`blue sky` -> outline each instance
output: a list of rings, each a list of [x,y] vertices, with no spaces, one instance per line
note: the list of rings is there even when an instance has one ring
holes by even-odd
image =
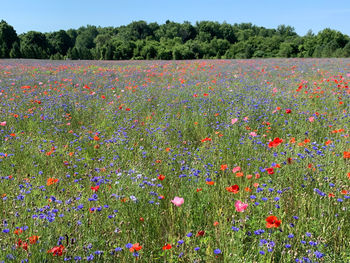
[[[35,0],[1,0],[0,17],[14,27],[18,34],[32,30],[44,32],[51,32],[61,29],[78,28],[87,24],[99,26],[115,26],[126,25],[133,21],[144,20],[148,22],[157,22],[162,25],[167,19],[177,22],[189,21],[193,24],[197,21],[206,20],[231,23],[250,22],[259,26],[274,28],[281,24],[293,26],[299,35],[305,35],[310,28],[315,33],[327,27],[338,30],[350,36],[350,0],[278,0],[201,0],[121,0]]]

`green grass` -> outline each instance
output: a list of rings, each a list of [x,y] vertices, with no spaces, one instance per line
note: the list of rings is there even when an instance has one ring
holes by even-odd
[[[350,237],[348,210],[350,161],[343,153],[349,151],[349,94],[347,70],[350,60],[284,60],[148,62],[127,63],[91,62],[5,61],[0,66],[0,122],[6,121],[6,126],[0,126],[0,261],[60,262],[64,260],[102,262],[297,262],[347,262],[350,258],[348,250]],[[282,221],[279,228],[267,228],[265,219],[272,214]],[[249,204],[245,212],[236,212],[234,203],[238,200]],[[60,244],[65,247],[60,257],[47,252]],[[284,141],[275,148],[269,148],[267,143],[277,137]],[[126,246],[137,243],[143,247],[135,255]],[[178,207],[171,203],[175,196],[184,198],[184,203]],[[237,194],[229,192],[226,188],[236,184],[241,188]],[[242,177],[237,177],[232,168],[241,166]],[[36,244],[28,244],[30,236],[40,236]],[[46,185],[49,178],[60,179],[57,183]],[[274,167],[274,174],[268,174],[266,168]],[[98,185],[99,189],[95,194],[91,188]],[[167,244],[173,246],[168,250],[161,249]],[[159,174],[165,175],[165,180],[158,180]],[[19,235],[14,233],[16,229],[23,229]],[[28,243],[27,251],[23,247],[23,241]],[[230,123],[233,118],[239,119],[235,124]],[[221,164],[229,168],[221,171]],[[297,91],[302,82],[304,87]],[[22,244],[16,246],[21,238]]]

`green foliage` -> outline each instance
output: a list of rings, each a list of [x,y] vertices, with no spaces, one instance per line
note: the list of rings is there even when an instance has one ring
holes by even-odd
[[[10,56],[11,49],[12,49],[14,44],[17,43],[17,46],[19,40],[16,32],[13,27],[9,25],[3,20],[1,20],[0,25],[0,58],[9,58]]]
[[[59,30],[61,31],[51,33],[47,36],[50,47],[50,51],[51,55],[53,52],[54,54],[58,53],[62,55],[66,55],[68,49],[74,46],[73,42],[71,38],[67,33],[67,32],[63,30]]]
[[[23,57],[25,58],[44,59],[48,58],[49,50],[49,45],[46,36],[42,33],[34,31],[30,31],[26,33],[21,35],[20,36],[20,51]]]
[[[39,32],[29,31],[18,38],[16,32],[12,27],[2,20],[0,24],[0,58],[17,58],[86,59],[106,60],[145,59],[149,60],[156,59],[166,60],[177,59],[218,59],[223,58],[232,59],[237,58],[241,59],[258,58],[283,57],[350,57],[350,37],[338,31],[327,28],[321,31],[316,36],[311,30],[304,36],[298,36],[293,27],[286,25],[279,25],[276,30],[257,26],[250,23],[232,24],[209,21],[200,21],[193,25],[189,22],[178,23],[167,20],[164,24],[148,23],[142,20],[133,22],[127,25],[118,27],[98,27],[89,25],[78,29],[61,30],[54,32],[43,34]]]

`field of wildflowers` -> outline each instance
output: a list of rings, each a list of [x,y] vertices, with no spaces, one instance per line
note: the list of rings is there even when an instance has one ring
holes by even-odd
[[[350,227],[349,204],[350,192],[350,140],[349,136],[350,110],[350,59],[272,59],[268,60],[136,61],[115,62],[79,61],[0,60],[0,262],[61,262],[65,261],[120,262],[350,262]]]

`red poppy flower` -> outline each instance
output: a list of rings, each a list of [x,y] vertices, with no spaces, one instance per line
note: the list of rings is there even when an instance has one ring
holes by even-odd
[[[51,253],[55,256],[61,256],[63,253],[63,251],[65,247],[62,245],[54,247],[52,249],[47,252],[47,253]]]
[[[18,239],[17,243],[16,241],[16,246],[17,248],[22,246],[22,240],[20,239]]]
[[[23,242],[22,248],[27,251],[28,249],[28,244],[26,241],[24,244]]]
[[[279,219],[275,216],[268,216],[266,219],[266,223],[267,221],[266,226],[268,228],[278,228],[280,226],[281,222],[281,220],[277,220]]]
[[[239,191],[239,186],[237,185],[233,185],[229,187],[226,187],[226,190],[235,194],[237,194]]]
[[[328,197],[334,197],[336,196],[332,193],[330,193],[329,192]]]
[[[277,137],[273,140],[274,141],[269,142],[268,147],[271,148],[277,147],[277,146],[283,142],[283,140]]]
[[[93,192],[97,192],[100,186],[98,185],[94,187],[91,187],[91,189]]]
[[[272,175],[270,174],[274,174],[274,170],[271,166],[271,168],[268,168],[266,169],[268,173],[268,174]]]
[[[291,113],[291,109],[287,109],[284,111],[288,114]]]
[[[207,137],[206,138],[201,140],[201,142],[212,141],[212,139]]]
[[[34,235],[30,237],[29,238],[29,242],[30,244],[34,244],[38,241],[39,237],[39,236]]]
[[[223,164],[223,166],[222,164],[220,169],[223,171],[227,169],[228,167],[228,165],[227,164]]]
[[[343,158],[346,159],[350,159],[350,152],[344,151],[343,154]]]
[[[128,250],[131,252],[138,251],[142,249],[142,246],[139,245],[139,243],[137,243],[133,244],[133,246]]]
[[[14,233],[14,234],[18,235],[22,233],[23,232],[22,228],[19,228],[15,230]]]
[[[165,178],[165,176],[161,174],[159,174],[158,177],[159,180],[163,181]]]
[[[168,250],[172,248],[173,247],[169,244],[166,244],[165,247],[164,245],[162,249],[164,250]]]
[[[47,186],[57,183],[59,180],[60,179],[54,178],[48,178],[47,181]]]
[[[205,232],[206,231],[200,230],[202,231],[198,231],[198,234],[197,232],[196,237],[200,236],[204,236]]]

